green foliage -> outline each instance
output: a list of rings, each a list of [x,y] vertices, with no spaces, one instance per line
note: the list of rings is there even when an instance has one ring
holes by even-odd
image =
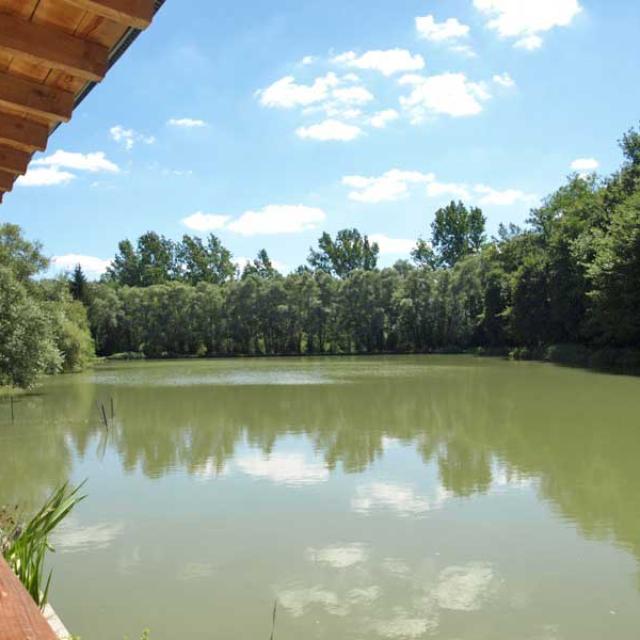
[[[26,388],[32,387],[42,373],[54,373],[62,368],[63,359],[57,348],[53,325],[45,307],[30,295],[26,285],[20,282],[10,269],[0,266],[0,385],[8,385]]]
[[[123,286],[144,287],[175,281],[186,282],[194,285],[200,282],[221,284],[231,279],[235,274],[236,269],[232,259],[232,255],[215,235],[210,235],[205,243],[201,238],[184,235],[181,242],[175,242],[154,232],[147,232],[138,239],[136,247],[127,239],[119,243],[117,252],[104,280]]]
[[[416,265],[420,267],[433,269],[438,266],[438,259],[430,242],[425,241],[422,237],[417,240],[416,246],[411,253],[411,258]]]
[[[588,275],[591,286],[590,297],[593,304],[592,325],[598,334],[601,341],[617,345],[640,345],[640,190],[620,204],[614,211],[609,228],[606,233],[597,233],[594,237],[594,245],[595,249],[593,261],[588,265]]]
[[[67,483],[56,490],[37,513],[23,526],[17,523],[17,519],[14,515],[4,519],[6,529],[0,529],[0,545],[3,555],[14,572],[37,604],[42,607],[46,604],[52,576],[51,572],[45,574],[44,564],[47,552],[54,550],[50,543],[50,535],[84,497],[79,495],[82,485],[72,489]]]
[[[337,233],[335,240],[326,232],[318,239],[318,250],[311,249],[308,260],[312,268],[332,274],[340,278],[346,277],[354,271],[359,270],[371,271],[376,268],[379,251],[379,246],[375,243],[371,244],[367,236],[362,236],[357,229],[344,229]]]
[[[69,291],[68,284],[64,279],[42,281],[39,285],[38,293],[46,310],[53,333],[55,345],[62,358],[61,370],[65,372],[75,372],[80,371],[89,365],[94,358],[95,349],[89,326],[86,309],[80,301],[73,299]]]
[[[49,261],[42,253],[42,246],[38,243],[33,243],[24,239],[20,227],[16,225],[6,223],[0,225],[0,266],[11,269],[20,282],[24,282],[33,276],[41,272],[48,267]]]
[[[77,270],[71,288],[75,297],[86,301],[89,322],[99,355],[134,353],[149,357],[400,352],[422,352],[480,347],[493,351],[514,350],[518,357],[543,356],[550,344],[571,344],[598,349],[640,347],[640,134],[631,129],[620,142],[625,159],[620,170],[607,179],[574,175],[532,212],[526,228],[502,225],[494,239],[487,241],[483,211],[455,201],[435,213],[430,240],[418,239],[410,261],[401,261],[389,269],[377,269],[379,247],[356,229],[344,229],[333,236],[323,233],[304,266],[285,276],[277,272],[265,249],[238,274],[230,253],[214,235],[205,241],[185,235],[178,243],[148,231],[135,244],[124,240],[103,283],[85,283]],[[0,380],[28,387],[43,370],[77,370],[88,363],[92,350],[83,308],[54,282],[33,283],[31,276],[46,263],[37,246],[25,242],[16,227],[4,226],[2,233],[0,296],[6,301],[0,310]]]
[[[485,227],[486,221],[481,209],[474,207],[469,209],[461,202],[452,201],[449,205],[438,210],[435,215],[435,219],[432,225],[432,245],[437,258],[437,265],[445,267],[453,267],[458,261],[471,254],[479,252],[485,241]]]
[[[253,275],[262,278],[274,278],[280,275],[273,265],[273,264],[266,250],[262,248],[259,252],[257,256],[252,262],[248,262],[244,268],[242,274],[242,279]]]
[[[184,235],[181,243],[176,247],[177,267],[182,280],[194,284],[205,282],[216,284],[222,284],[233,277],[236,269],[232,259],[232,253],[223,246],[220,240],[213,234],[208,237],[206,246],[200,238]]]
[[[87,302],[87,280],[80,264],[79,264],[74,268],[69,285],[69,289],[73,299],[85,303]]]
[[[85,308],[81,302],[73,299],[68,282],[63,279],[51,281],[43,280],[37,281],[32,278],[49,264],[42,255],[38,244],[33,244],[24,239],[19,228],[13,225],[0,225],[0,384],[28,388],[33,386],[41,374],[80,370],[93,359],[94,349]],[[86,286],[81,270],[76,270],[74,284]]]

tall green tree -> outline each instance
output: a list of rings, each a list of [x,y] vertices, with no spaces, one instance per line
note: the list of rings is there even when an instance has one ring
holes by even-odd
[[[107,269],[106,274],[106,279],[123,286],[142,286],[142,278],[140,261],[133,244],[128,239],[121,241],[118,245],[118,250],[111,264]]]
[[[43,271],[49,266],[49,260],[43,255],[41,243],[36,242],[30,242],[23,237],[22,231],[18,225],[3,223],[0,227],[0,266],[9,268],[17,279],[22,282]]]
[[[486,239],[485,232],[486,220],[481,210],[476,207],[467,208],[462,202],[457,202],[452,201],[449,205],[436,211],[435,219],[432,225],[432,246],[435,252],[440,266],[447,267],[452,267],[461,259],[471,254],[479,252]]]
[[[45,307],[30,295],[28,290],[12,270],[4,266],[0,266],[0,385],[8,385],[25,388],[32,387],[42,373],[53,373],[61,369],[63,364],[63,357],[56,345],[53,325]]]
[[[276,268],[274,267],[266,249],[261,249],[258,253],[256,258],[251,262],[247,262],[243,270],[242,279],[253,275],[261,278],[268,279],[274,278],[280,275]]]
[[[72,273],[69,284],[70,293],[74,299],[83,303],[87,303],[87,291],[88,293],[87,279],[80,264],[77,264]]]
[[[332,274],[342,278],[359,269],[369,271],[376,269],[379,252],[379,246],[375,243],[370,243],[368,236],[362,234],[356,229],[345,229],[338,232],[334,240],[326,231],[318,240],[318,250],[311,248],[308,261],[312,268]]]
[[[214,284],[222,284],[233,277],[236,269],[232,259],[232,254],[222,243],[218,237],[211,234],[204,243],[201,238],[184,235],[176,250],[177,266],[181,279],[194,285],[200,282],[206,282]]]
[[[150,286],[176,279],[176,254],[174,241],[151,231],[142,235],[138,240],[137,251],[141,282],[141,286]]]

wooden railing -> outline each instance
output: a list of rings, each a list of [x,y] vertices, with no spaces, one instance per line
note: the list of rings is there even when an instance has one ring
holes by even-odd
[[[2,557],[0,555],[0,640],[58,640],[56,636],[41,611]]]

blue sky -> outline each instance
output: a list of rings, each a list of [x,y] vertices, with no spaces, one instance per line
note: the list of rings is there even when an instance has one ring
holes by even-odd
[[[252,257],[264,246],[283,270],[302,263],[321,232],[355,226],[381,242],[383,265],[404,257],[417,236],[427,234],[435,210],[454,197],[483,207],[493,232],[501,221],[523,223],[530,208],[559,185],[572,170],[610,172],[621,162],[616,140],[639,121],[640,4],[635,0],[288,0],[168,0],[153,23],[76,112],[70,124],[61,126],[0,209],[0,218],[20,224],[30,238],[41,240],[60,269],[80,260],[89,272],[98,272],[114,254],[119,240],[153,230],[176,239],[184,233],[217,233],[237,258]]]

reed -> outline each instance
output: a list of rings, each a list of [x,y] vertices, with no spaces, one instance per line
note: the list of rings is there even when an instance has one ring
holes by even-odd
[[[25,525],[21,526],[13,518],[11,529],[3,534],[4,540],[2,552],[9,565],[37,604],[42,607],[46,604],[53,572],[45,573],[45,561],[47,552],[54,550],[49,540],[50,535],[61,522],[66,518],[76,505],[87,496],[78,494],[84,483],[74,488],[66,483],[53,493],[43,506]]]

